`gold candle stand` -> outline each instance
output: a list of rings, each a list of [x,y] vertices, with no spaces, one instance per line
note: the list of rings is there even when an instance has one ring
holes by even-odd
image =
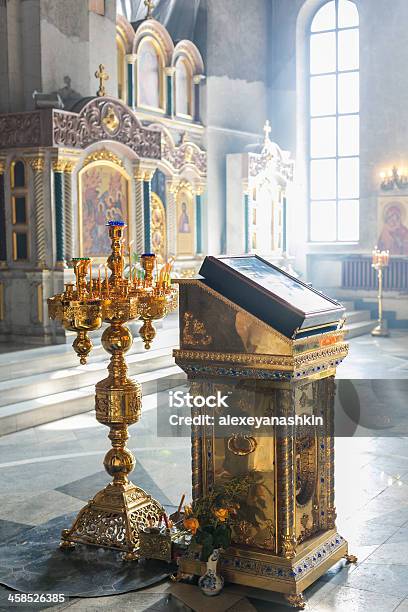
[[[372,253],[372,267],[377,271],[378,279],[378,324],[372,331],[370,335],[380,337],[385,337],[389,336],[389,332],[387,322],[383,317],[383,269],[389,265],[389,251],[380,251],[376,246]]]
[[[163,318],[177,304],[177,296],[170,283],[170,270],[168,265],[164,266],[155,280],[153,276],[155,256],[149,254],[141,257],[143,270],[133,277],[131,264],[129,278],[124,278],[124,260],[122,246],[125,224],[117,221],[107,223],[112,251],[107,261],[111,274],[102,281],[85,280],[92,264],[90,258],[77,258],[73,260],[76,284],[68,283],[64,292],[48,299],[49,314],[51,318],[60,321],[66,329],[78,332],[73,347],[83,365],[92,347],[88,332],[100,328],[103,322],[110,323],[101,336],[102,346],[111,356],[108,368],[108,376],[96,384],[96,420],[110,428],[109,437],[112,447],[104,457],[104,467],[113,480],[102,490],[97,493],[79,513],[71,528],[62,530],[61,549],[73,548],[77,543],[101,546],[121,550],[125,560],[133,560],[138,558],[140,528],[156,522],[164,511],[159,502],[129,480],[129,475],[135,467],[135,458],[126,445],[129,436],[127,428],[141,418],[141,385],[128,378],[124,354],[131,348],[133,338],[125,322],[139,318],[144,322],[140,332],[147,349],[156,333],[152,321]]]

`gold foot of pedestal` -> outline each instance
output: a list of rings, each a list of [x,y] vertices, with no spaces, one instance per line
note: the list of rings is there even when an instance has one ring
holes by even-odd
[[[343,557],[345,558],[347,563],[350,564],[356,564],[358,560],[356,556],[354,555],[347,554]]]
[[[164,511],[161,505],[143,490],[130,483],[125,485],[110,484],[96,495],[79,513],[71,529],[63,530],[62,535],[61,548],[70,548],[77,543],[99,546],[115,549],[121,551],[125,560],[138,560],[137,551],[139,547],[139,531],[141,526],[148,526],[150,521],[156,524]]]
[[[291,607],[303,610],[304,608],[305,610],[306,603],[305,601],[302,593],[298,593],[300,594],[285,594],[284,597]]]
[[[70,550],[74,549],[76,545],[75,542],[69,540],[70,532],[71,531],[67,529],[63,529],[61,535],[62,538],[60,542],[59,547],[61,550]],[[68,539],[63,539],[66,538]]]

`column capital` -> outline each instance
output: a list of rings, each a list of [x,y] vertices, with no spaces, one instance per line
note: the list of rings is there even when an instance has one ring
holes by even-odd
[[[27,160],[33,171],[34,172],[42,172],[44,171],[45,163],[44,157],[40,156],[38,157],[34,157]]]
[[[201,74],[197,74],[193,76],[193,83],[196,85],[198,85],[206,78],[205,75]]]
[[[137,58],[137,54],[129,53],[128,55],[127,53],[125,57],[128,64],[133,64],[136,62]]]
[[[67,158],[56,158],[52,160],[52,168],[54,172],[65,173],[70,174],[74,171],[75,167],[79,160]]]
[[[133,175],[136,180],[145,181],[151,181],[155,172],[156,172],[156,168],[136,167],[135,166],[133,173]]]
[[[175,72],[176,72],[176,68],[173,66],[167,66],[169,67],[165,67],[164,71],[166,76],[174,76]]]
[[[205,190],[206,185],[203,183],[196,183],[193,188],[193,191],[194,195],[198,196],[202,196]]]
[[[54,172],[62,173],[65,170],[66,160],[57,158],[52,160],[52,168]]]

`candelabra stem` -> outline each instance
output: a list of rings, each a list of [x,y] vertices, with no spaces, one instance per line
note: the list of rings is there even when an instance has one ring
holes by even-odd
[[[376,327],[372,330],[371,335],[374,336],[386,337],[390,335],[389,334],[387,322],[383,317],[383,269],[380,265],[377,270],[378,278],[378,323]]]
[[[141,526],[147,526],[150,521],[157,522],[164,511],[161,505],[143,490],[130,482],[129,475],[135,467],[135,457],[125,445],[129,437],[128,426],[138,421],[141,413],[141,385],[127,378],[127,366],[123,355],[132,345],[132,335],[122,321],[114,320],[105,330],[102,336],[102,347],[112,355],[108,367],[108,376],[96,384],[96,419],[110,428],[109,437],[112,447],[106,454],[104,460],[104,466],[113,481],[99,492],[80,512],[71,529],[62,530],[61,548],[71,548],[77,543],[90,544],[122,550],[124,560],[134,560],[138,558],[137,552],[139,545],[139,530]]]

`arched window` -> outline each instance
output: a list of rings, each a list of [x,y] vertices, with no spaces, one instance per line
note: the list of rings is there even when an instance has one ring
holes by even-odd
[[[175,97],[176,115],[184,117],[191,117],[192,77],[190,68],[186,60],[181,58],[176,62],[175,81]]]
[[[16,160],[12,162],[10,169],[11,181],[12,225],[12,234],[13,256],[13,261],[24,261],[29,259],[29,223],[27,205],[27,198],[28,194],[27,185],[26,167],[24,161],[20,160]]]
[[[162,61],[154,43],[146,39],[141,45],[138,55],[138,106],[146,107],[152,109],[162,109]]]
[[[310,240],[318,242],[353,242],[359,240],[359,17],[356,5],[350,0],[331,0],[322,6],[314,16],[310,29],[310,71],[309,75],[310,89],[309,107],[310,111],[310,143],[309,147],[310,171],[309,179],[310,213]]]

